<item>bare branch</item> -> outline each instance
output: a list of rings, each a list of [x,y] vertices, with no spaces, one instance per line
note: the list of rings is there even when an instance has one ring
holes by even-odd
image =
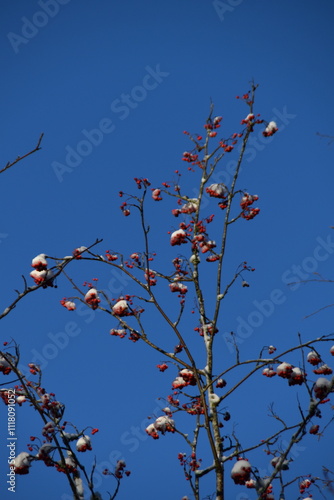
[[[36,147],[32,150],[22,156],[18,156],[15,161],[9,162],[7,163],[5,167],[0,170],[0,174],[4,172],[16,164],[20,161],[36,152],[40,150],[42,148],[40,147],[44,134],[42,132],[38,140]]]

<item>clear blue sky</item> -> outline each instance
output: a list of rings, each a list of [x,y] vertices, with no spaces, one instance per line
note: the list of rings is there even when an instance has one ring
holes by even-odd
[[[285,299],[245,337],[242,347],[245,357],[255,356],[263,345],[276,344],[281,349],[297,341],[298,330],[306,340],[331,331],[333,310],[329,309],[305,321],[302,317],[332,301],[330,285],[309,284],[292,291],[286,282],[311,278],[314,271],[333,278],[333,224],[332,194],[333,176],[333,149],[315,133],[333,134],[333,23],[334,7],[331,1],[225,2],[226,12],[215,10],[216,1],[198,0],[160,2],[56,0],[43,10],[44,1],[2,1],[0,25],[0,57],[2,74],[0,147],[2,165],[34,147],[41,132],[45,133],[42,150],[1,176],[1,308],[5,308],[15,296],[14,289],[22,288],[21,274],[29,276],[31,259],[40,252],[60,257],[71,253],[73,249],[102,237],[101,253],[108,249],[130,252],[142,250],[131,220],[124,219],[119,210],[118,190],[134,190],[133,177],[148,177],[154,186],[172,178],[173,170],[185,168],[180,156],[190,146],[181,131],[201,132],[212,99],[218,114],[223,115],[225,133],[235,132],[248,110],[234,97],[248,90],[251,78],[259,84],[256,108],[266,119],[278,121],[279,133],[270,141],[252,144],[239,186],[259,195],[260,214],[254,221],[237,224],[231,232],[231,247],[228,257],[232,272],[245,259],[258,270],[250,278],[251,288],[231,291],[220,329],[220,345],[223,367],[233,359],[222,334],[238,328],[277,288]],[[102,429],[92,440],[98,463],[120,455],[125,459],[133,475],[123,481],[119,498],[178,499],[190,494],[175,456],[185,448],[177,436],[168,435],[156,442],[132,429],[145,425],[145,417],[154,413],[160,416],[155,398],[169,394],[173,373],[158,374],[155,365],[163,360],[154,352],[107,334],[113,325],[109,318],[97,313],[93,319],[61,309],[58,300],[71,294],[69,285],[61,278],[56,289],[42,290],[28,297],[1,323],[3,339],[15,338],[20,345],[24,364],[39,354],[45,360],[44,386],[66,404],[66,418],[81,427],[88,425]],[[267,403],[274,400],[283,414],[285,393],[280,380],[253,380],[245,397],[231,402],[233,411],[230,431],[234,422],[242,439],[250,438],[242,425],[245,413],[257,424],[266,413]],[[19,478],[16,499],[20,500],[33,491],[35,500],[58,500],[67,487],[64,477],[36,463],[27,477]],[[171,254],[166,232],[178,224],[162,206],[150,204],[154,243],[162,258]],[[72,275],[82,282],[97,276],[102,289],[110,284],[114,295],[128,292],[127,284],[104,268],[77,265],[72,266]],[[42,424],[24,407],[18,418],[20,448],[24,450],[30,434],[38,434]],[[330,465],[329,448],[324,447],[322,458],[317,464],[300,451],[304,472],[312,472],[318,464]],[[53,335],[73,327],[76,333],[65,348],[56,348]],[[230,484],[230,498],[241,498],[241,489]],[[102,479],[101,492],[113,489],[112,480]],[[4,474],[2,466],[1,498],[12,498],[3,490]],[[264,468],[268,460],[260,454],[257,465]],[[254,431],[254,440],[267,425],[267,421]],[[313,442],[310,438],[305,445],[308,453]],[[4,429],[5,415],[2,406],[1,425]]]

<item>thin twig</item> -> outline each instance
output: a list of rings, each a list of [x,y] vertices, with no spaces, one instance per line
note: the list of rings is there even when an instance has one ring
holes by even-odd
[[[42,148],[40,146],[44,133],[41,133],[41,134],[38,140],[36,147],[32,150],[22,156],[18,156],[13,162],[8,162],[5,167],[0,170],[0,174],[2,173],[13,166],[20,161],[29,156],[37,151],[38,151]]]

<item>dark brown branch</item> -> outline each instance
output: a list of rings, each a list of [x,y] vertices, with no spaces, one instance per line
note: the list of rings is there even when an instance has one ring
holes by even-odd
[[[20,161],[41,149],[40,144],[41,144],[44,133],[41,133],[41,134],[38,140],[36,147],[32,150],[22,156],[18,156],[13,162],[8,162],[5,167],[0,170],[0,174],[2,173],[13,166]]]
[[[49,269],[53,271],[57,268],[57,270],[50,279],[43,282],[37,285],[32,286],[27,288],[26,285],[26,281],[24,277],[25,287],[23,292],[16,291],[18,295],[16,299],[0,314],[0,320],[7,315],[16,307],[17,303],[30,293],[38,289],[46,286],[48,282],[52,281],[56,278],[62,273],[64,268],[71,262],[77,258],[74,256],[67,259],[58,259],[54,258],[52,259],[62,261],[61,263]],[[103,239],[98,239],[84,251],[88,251],[91,248],[100,243]]]

